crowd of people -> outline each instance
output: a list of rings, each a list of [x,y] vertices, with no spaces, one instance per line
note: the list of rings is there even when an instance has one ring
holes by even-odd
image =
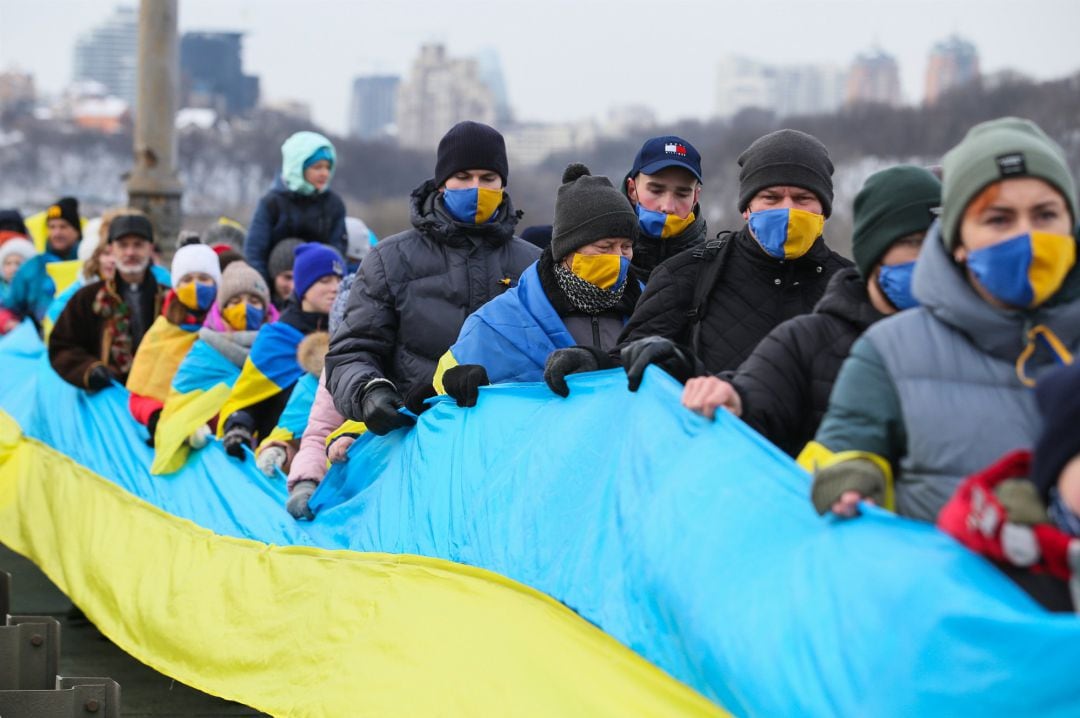
[[[1029,120],[1003,118],[974,126],[935,168],[899,164],[871,175],[854,200],[853,263],[830,248],[825,232],[834,201],[830,152],[816,137],[788,128],[759,137],[738,157],[740,227],[710,233],[699,203],[704,177],[699,153],[684,137],[649,137],[617,184],[579,163],[568,166],[556,191],[553,223],[519,232],[504,138],[490,126],[468,121],[452,126],[439,143],[432,174],[410,195],[411,228],[379,241],[330,188],[338,156],[330,140],[314,132],[298,132],[282,144],[282,170],[245,230],[229,219],[181,240],[168,272],[160,264],[154,228],[147,217],[129,207],[105,213],[94,236],[87,236],[76,200],[65,196],[47,209],[47,238],[37,247],[17,210],[0,210],[0,331],[31,321],[47,339],[51,367],[70,384],[92,393],[117,382],[128,387],[132,418],[146,427],[157,473],[173,472],[215,436],[237,461],[252,461],[269,477],[287,476],[289,514],[312,520],[309,500],[331,464],[347,461],[351,444],[366,430],[381,435],[412,425],[434,395],[447,394],[462,408],[476,406],[482,386],[505,382],[545,382],[558,397],[570,396],[572,374],[621,367],[635,392],[651,364],[683,383],[682,405],[710,420],[722,409],[738,417],[808,469],[807,497],[817,512],[853,520],[866,502],[939,527],[992,561],[1049,609],[1080,607],[1080,409],[1080,283],[1077,184],[1060,147]]]

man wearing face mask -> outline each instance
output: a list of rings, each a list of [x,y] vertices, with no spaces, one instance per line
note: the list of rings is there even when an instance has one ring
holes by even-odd
[[[115,278],[89,284],[75,293],[60,315],[49,339],[49,355],[52,366],[63,379],[80,388],[99,391],[115,380],[124,384],[131,369],[135,354],[145,333],[161,311],[169,287],[158,282],[149,270],[153,246],[152,225],[146,217],[137,215],[120,215],[109,226],[108,241],[116,258]]]
[[[833,273],[852,264],[828,248],[821,233],[826,218],[831,212],[833,167],[824,145],[814,137],[794,130],[781,130],[757,139],[737,160],[741,166],[739,208],[747,222],[740,231],[720,234],[720,239],[683,252],[656,268],[621,338],[620,358],[627,371],[631,390],[637,390],[646,366],[654,363],[684,383],[690,377],[736,369],[766,334],[782,321],[812,311]],[[558,357],[563,374],[597,369],[596,365],[580,354],[580,365],[568,354]]]
[[[652,137],[644,143],[623,183],[623,190],[632,203],[639,218],[640,232],[634,244],[632,267],[638,279],[647,283],[652,271],[665,260],[704,241],[708,232],[698,202],[702,186],[701,158],[696,149],[688,142],[676,136]]]
[[[895,166],[870,176],[855,199],[853,245],[856,268],[846,268],[834,274],[823,297],[811,314],[798,316],[779,325],[763,339],[735,373],[689,379],[683,394],[683,405],[711,419],[719,406],[729,410],[793,457],[813,438],[826,409],[835,378],[855,339],[871,325],[886,316],[918,305],[911,293],[911,276],[920,245],[941,201],[941,184],[928,170],[913,166]]]
[[[411,390],[430,388],[438,360],[452,344],[467,316],[514,285],[523,270],[539,257],[540,249],[512,235],[519,218],[505,189],[509,173],[504,139],[495,129],[469,120],[453,126],[439,143],[434,176],[411,193],[411,229],[378,242],[364,260],[353,285],[344,321],[334,336],[325,363],[327,385],[342,416],[365,423],[368,429],[380,435],[411,423],[411,419],[399,411]]]
[[[1016,118],[1004,118],[976,125],[943,159],[943,191],[941,219],[931,227],[914,270],[913,293],[920,306],[874,325],[856,342],[838,376],[828,410],[806,456],[816,468],[811,499],[819,512],[853,516],[864,498],[911,518],[931,522],[962,479],[993,463],[1004,452],[1033,446],[1041,426],[1032,389],[1055,366],[1071,363],[1080,348],[1080,272],[1076,264],[1077,187],[1060,147],[1032,122]]]
[[[609,366],[608,356],[642,292],[630,269],[633,243],[639,231],[637,215],[605,176],[592,176],[586,166],[574,163],[565,170],[556,201],[552,241],[537,261],[525,270],[518,285],[484,305],[467,319],[456,342],[441,359],[434,380],[435,389],[456,398],[459,406],[474,406],[479,387],[490,383],[541,381],[549,354],[558,348],[575,347]]]

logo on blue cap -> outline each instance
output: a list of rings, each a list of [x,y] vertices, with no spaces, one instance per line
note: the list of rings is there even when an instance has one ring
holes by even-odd
[[[645,142],[636,157],[629,175],[634,176],[640,173],[653,174],[669,167],[681,167],[692,173],[698,180],[702,181],[700,155],[694,147],[683,139],[676,136],[663,136],[651,138]]]

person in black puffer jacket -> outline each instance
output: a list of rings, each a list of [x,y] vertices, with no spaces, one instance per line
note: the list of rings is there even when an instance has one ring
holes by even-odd
[[[412,229],[376,243],[362,263],[352,289],[344,321],[332,339],[326,362],[327,385],[342,416],[365,423],[370,431],[381,435],[411,422],[399,410],[412,389],[430,388],[437,362],[455,340],[467,316],[514,285],[522,271],[539,257],[540,250],[512,234],[519,218],[505,189],[508,167],[504,139],[495,129],[473,121],[456,124],[440,141],[434,178],[425,182],[412,193]]]
[[[847,268],[835,273],[814,313],[785,321],[768,334],[735,373],[689,379],[683,394],[683,405],[710,418],[720,405],[737,415],[791,456],[797,456],[808,441],[812,440],[827,409],[833,383],[855,340],[872,324],[887,315],[916,305],[909,289],[912,273],[922,240],[934,217],[932,210],[941,204],[941,184],[929,171],[915,166],[896,166],[870,176],[855,200],[853,247],[858,269]]]
[[[702,183],[701,156],[690,143],[676,136],[661,136],[648,139],[639,150],[632,167],[624,179],[621,189],[634,207],[639,219],[640,233],[634,242],[632,268],[640,282],[647,282],[653,270],[663,261],[703,242],[707,235],[706,223],[698,204]]]
[[[261,198],[250,224],[243,250],[245,260],[262,274],[271,288],[276,287],[269,269],[270,256],[276,244],[289,238],[328,245],[345,257],[346,251],[345,207],[341,198],[328,188],[336,166],[336,153],[333,145],[325,136],[314,132],[304,131],[293,134],[282,145],[282,170],[268,193]]]

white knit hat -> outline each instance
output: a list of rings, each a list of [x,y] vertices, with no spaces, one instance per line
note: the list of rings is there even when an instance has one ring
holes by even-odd
[[[216,285],[220,285],[221,281],[220,263],[217,254],[208,246],[204,244],[189,244],[178,249],[174,256],[171,267],[171,278],[173,287],[176,287],[183,276],[190,273],[203,273],[212,277]]]
[[[0,245],[0,265],[6,260],[9,255],[16,254],[22,256],[24,260],[28,259],[34,256],[37,252],[33,243],[27,239],[17,237],[13,237]]]

